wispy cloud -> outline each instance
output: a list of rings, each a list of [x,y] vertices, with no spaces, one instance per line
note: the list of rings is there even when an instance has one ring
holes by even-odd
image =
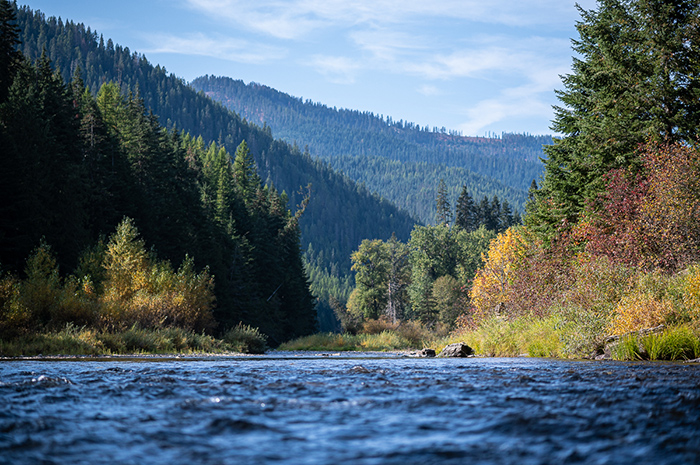
[[[421,94],[425,96],[431,97],[434,96],[442,95],[443,93],[438,87],[431,85],[425,84],[427,85],[422,85],[417,91]]]
[[[468,134],[508,118],[530,116],[540,118],[551,117],[552,90],[560,85],[559,75],[567,72],[571,62],[570,41],[555,37],[551,31],[570,28],[579,17],[571,0],[492,0],[488,2],[479,0],[303,0],[180,0],[192,10],[247,37],[251,42],[202,38],[205,43],[197,43],[197,37],[188,37],[182,45],[171,39],[171,51],[187,49],[199,54],[223,56],[233,60],[278,59],[288,50],[287,67],[309,67],[332,84],[371,86],[372,79],[408,79],[418,93],[438,99],[455,98],[453,88],[487,88],[490,96],[475,101],[473,95],[464,95],[461,114],[464,119],[461,129]],[[597,0],[577,0],[586,9],[594,8]],[[253,52],[245,47],[254,43]],[[454,108],[453,101],[445,102]]]
[[[363,68],[362,64],[354,60],[345,57],[341,57],[322,55],[314,55],[309,63],[310,66],[336,84],[351,84],[355,82],[357,72]]]
[[[575,20],[570,3],[562,0],[535,0],[516,2],[509,0],[440,0],[431,2],[423,0],[305,0],[257,0],[253,2],[246,0],[184,0],[191,8],[221,20],[232,21],[249,28],[281,38],[298,38],[318,28],[356,25],[361,24],[386,25],[428,18],[450,18],[490,24],[517,26],[548,25],[553,28]],[[593,8],[596,0],[579,0],[583,7]]]
[[[226,60],[246,63],[257,64],[280,59],[286,55],[286,51],[282,48],[219,35],[210,36],[199,33],[185,36],[179,36],[164,34],[149,35],[145,37],[151,45],[144,52],[149,53],[169,53],[205,56]]]

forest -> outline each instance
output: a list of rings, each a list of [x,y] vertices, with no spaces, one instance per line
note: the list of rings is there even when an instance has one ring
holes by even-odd
[[[467,183],[473,196],[496,196],[507,201],[519,212],[523,212],[529,186],[542,175],[543,145],[552,143],[552,137],[505,133],[498,137],[465,137],[441,128],[430,128],[365,112],[332,108],[291,96],[257,83],[245,84],[241,81],[225,77],[204,76],[194,80],[191,85],[234,110],[249,121],[270,126],[276,137],[307,147],[311,155],[325,159],[333,168],[381,195],[426,224],[433,220],[437,181],[441,178],[445,180],[454,202],[463,184]]]
[[[375,339],[357,339],[358,344],[369,345],[390,340],[388,333],[404,339],[414,338],[411,320],[417,317],[433,331],[420,339],[436,345],[463,340],[482,355],[663,360],[697,360],[700,356],[700,148],[697,144],[700,121],[700,27],[700,5],[694,1],[601,0],[593,11],[579,8],[578,37],[572,41],[575,54],[571,73],[564,76],[552,128],[562,136],[546,147],[545,171],[540,183],[532,183],[522,224],[509,227],[490,240],[473,275],[466,273],[459,247],[475,243],[456,226],[449,227],[449,208],[444,208],[437,226],[415,228],[410,239],[405,266],[397,268],[393,258],[399,242],[364,242],[353,255],[357,283],[348,305],[337,309],[353,327]],[[308,346],[338,346],[338,338],[304,338]],[[405,320],[395,325],[397,289],[400,301],[409,305],[402,309]],[[436,339],[440,324],[453,324]]]
[[[133,93],[141,98],[145,107],[156,116],[161,125],[171,130],[184,131],[195,137],[202,137],[205,144],[215,143],[233,154],[241,142],[245,140],[264,183],[287,195],[290,208],[294,210],[310,191],[310,198],[304,214],[299,220],[302,246],[315,294],[321,297],[318,304],[323,329],[336,325],[326,297],[331,292],[340,296],[349,294],[350,290],[346,285],[352,277],[350,254],[367,237],[387,239],[394,234],[406,241],[416,220],[411,215],[345,176],[338,174],[324,161],[313,158],[299,147],[274,138],[269,126],[252,124],[188,86],[185,82],[158,65],[152,65],[144,56],[103,37],[84,25],[49,17],[23,6],[16,10],[20,42],[17,48],[31,61],[39,59],[45,50],[55,69],[59,71],[65,82],[70,82],[78,68],[86,87],[95,96],[104,82],[112,81],[118,84],[123,94]]]
[[[688,359],[700,357],[700,151],[696,142],[700,118],[700,28],[700,6],[691,1],[601,0],[594,10],[581,9],[571,74],[564,75],[552,129],[561,136],[553,140],[504,133],[501,138],[477,139],[368,114],[301,101],[261,85],[204,76],[197,85],[229,104],[237,98],[266,116],[261,126],[224,107],[129,49],[106,41],[88,28],[0,0],[0,134],[5,168],[0,175],[0,309],[0,342],[37,331],[53,331],[84,342],[97,340],[106,351],[134,350],[133,339],[166,338],[171,351],[185,340],[216,351],[249,341],[259,349],[302,336],[283,348],[407,348],[465,341],[480,354],[635,359]],[[297,143],[273,139],[272,125],[288,121],[305,130],[295,134],[274,128]],[[541,162],[545,169],[537,181],[507,174],[535,172]],[[381,196],[381,185],[388,182],[400,208]],[[357,134],[366,136],[367,146],[348,150]],[[338,140],[310,139],[326,131]],[[545,155],[540,163],[536,143]]]
[[[304,198],[294,214],[287,206],[288,197],[261,179],[245,139],[230,154],[225,147],[181,131],[164,129],[137,94],[124,94],[117,82],[105,81],[94,96],[84,84],[79,66],[69,84],[54,69],[46,53],[33,63],[15,49],[20,35],[13,21],[15,12],[11,4],[2,2],[2,71],[0,83],[0,144],[3,148],[3,167],[0,180],[1,211],[0,333],[3,338],[73,324],[106,332],[142,328],[179,328],[194,332],[222,335],[242,325],[258,329],[273,346],[288,338],[311,333],[317,329],[316,312],[302,258],[298,223],[309,197]]]

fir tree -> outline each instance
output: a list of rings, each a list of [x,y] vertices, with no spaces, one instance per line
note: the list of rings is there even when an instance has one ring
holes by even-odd
[[[694,142],[700,121],[700,81],[696,78],[700,64],[700,30],[698,23],[700,4],[695,0],[600,0],[597,10],[587,11],[579,7],[582,19],[577,25],[580,38],[573,41],[573,48],[579,58],[574,58],[573,72],[563,77],[564,90],[556,92],[563,106],[557,107],[552,129],[564,136],[552,146],[546,147],[545,176],[527,216],[527,223],[547,237],[553,236],[560,227],[575,223],[586,202],[595,198],[605,185],[604,175],[613,169],[639,166],[638,146],[648,139]]]
[[[456,218],[455,225],[468,232],[478,229],[479,224],[477,216],[476,205],[468,191],[466,185],[464,185],[457,201],[456,210]]]
[[[452,219],[451,206],[448,197],[447,188],[444,179],[440,179],[436,200],[436,224],[445,224],[449,226]]]

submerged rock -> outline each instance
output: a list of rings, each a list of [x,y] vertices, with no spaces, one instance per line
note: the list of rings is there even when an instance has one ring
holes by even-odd
[[[438,357],[468,357],[474,353],[472,348],[465,343],[461,342],[448,345],[441,351]]]
[[[418,358],[427,357],[435,357],[437,352],[433,349],[427,348],[425,348],[419,351],[410,353],[409,356],[412,357],[420,357]]]

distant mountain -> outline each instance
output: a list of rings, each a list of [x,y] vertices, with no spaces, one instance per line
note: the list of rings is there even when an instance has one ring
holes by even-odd
[[[432,221],[431,207],[435,197],[435,190],[428,190],[422,196],[419,189],[411,194],[413,204],[406,203],[406,195],[413,185],[427,185],[445,175],[447,184],[453,192],[458,192],[463,184],[467,184],[474,197],[497,195],[522,211],[532,179],[539,179],[543,169],[540,159],[543,155],[542,146],[553,142],[551,136],[538,136],[504,133],[500,138],[466,137],[436,128],[429,128],[377,116],[371,113],[332,108],[322,104],[302,100],[257,83],[246,84],[242,81],[225,77],[203,76],[192,81],[192,86],[219,101],[251,122],[270,126],[275,136],[292,143],[308,147],[311,154],[328,160],[330,165],[404,208],[419,215],[424,222]],[[416,174],[399,180],[393,171],[397,165],[393,163],[382,164],[379,158],[413,164],[408,170]],[[363,170],[357,157],[372,157],[365,161],[369,171]],[[448,175],[445,171],[452,168],[461,169],[461,175],[454,170]],[[350,162],[356,166],[351,170],[347,169]]]
[[[315,159],[295,146],[273,138],[269,127],[261,127],[246,121],[237,114],[188,86],[183,80],[148,62],[146,57],[105,39],[84,25],[45,16],[26,7],[20,7],[17,12],[22,54],[33,60],[39,59],[44,49],[66,82],[78,71],[86,86],[94,93],[107,81],[118,82],[124,93],[137,93],[144,100],[145,106],[158,116],[160,123],[168,128],[177,128],[204,139],[206,145],[215,140],[233,154],[241,141],[246,140],[264,181],[287,193],[291,209],[304,199],[299,189],[311,184],[311,200],[300,222],[303,248],[312,249],[314,269],[309,272],[320,281],[331,281],[343,288],[338,292],[347,294],[350,271],[350,255],[365,238],[388,239],[394,233],[403,240],[407,240],[416,221],[410,215],[346,177],[335,172],[326,162]]]

